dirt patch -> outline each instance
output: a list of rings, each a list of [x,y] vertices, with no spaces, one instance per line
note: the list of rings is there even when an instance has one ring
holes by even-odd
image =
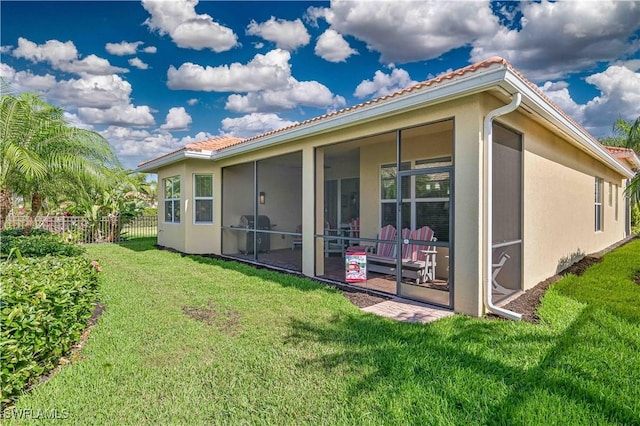
[[[579,276],[583,275],[586,270],[593,265],[601,262],[603,258],[591,255],[585,257],[581,260],[575,263],[559,273],[560,276],[568,275],[569,274],[573,274]]]
[[[636,284],[640,285],[640,271],[638,271],[635,275],[633,279],[633,280]]]
[[[216,328],[222,332],[229,335],[235,335],[239,332],[240,326],[240,314],[236,311],[228,309],[222,309],[210,301],[206,307],[200,307],[186,306],[182,308],[184,314],[195,320]]]
[[[370,294],[364,292],[350,291],[343,291],[344,296],[352,303],[359,308],[363,308],[371,306],[388,300],[389,299],[383,297]]]

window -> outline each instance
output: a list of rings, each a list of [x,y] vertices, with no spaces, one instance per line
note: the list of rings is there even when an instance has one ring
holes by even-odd
[[[618,216],[619,198],[619,191],[618,193],[619,188],[617,184],[615,184],[615,221],[618,221]]]
[[[608,196],[609,194],[608,203],[609,207],[612,207],[613,203],[613,199],[612,201],[613,195],[613,185],[610,181],[609,184],[609,191]]]
[[[164,186],[164,196],[165,218],[165,223],[180,223],[180,176],[175,176],[163,180]]]
[[[603,211],[602,201],[603,197],[603,179],[596,177],[595,180],[595,225],[595,231],[597,232],[602,231]]]
[[[211,174],[196,174],[194,177],[194,201],[195,205],[194,212],[194,223],[213,223],[213,178]]]
[[[449,172],[431,173],[414,176],[406,176],[402,178],[402,223],[396,227],[401,228],[416,229],[425,225],[430,226],[434,231],[439,241],[448,241],[449,231],[449,210],[450,176]],[[380,170],[381,198],[381,227],[390,224],[396,226],[396,199],[397,189],[396,185],[397,171],[396,165],[382,165]],[[452,164],[452,157],[443,157],[401,163],[401,170],[425,169],[448,166]]]

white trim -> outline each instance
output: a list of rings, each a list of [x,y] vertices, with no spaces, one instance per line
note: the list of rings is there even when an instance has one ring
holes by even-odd
[[[601,161],[627,178],[631,178],[634,174],[624,166],[602,145],[598,142],[582,128],[578,126],[562,114],[519,76],[511,70],[506,74],[504,81],[509,85],[518,93],[521,93],[523,97],[523,104],[531,108],[540,116],[545,119],[567,137],[568,141],[572,144],[579,147],[593,157]]]
[[[162,201],[164,217],[163,224],[181,224],[181,214],[180,214],[177,222],[175,219],[174,212],[175,208],[174,203],[177,201],[179,205],[179,213],[182,207],[181,201],[182,189],[182,183],[180,175],[176,175],[168,177],[162,179],[163,203]],[[177,198],[173,197],[174,193],[171,198],[167,198],[166,187],[166,182],[176,180],[174,179],[178,179],[179,187],[179,195]],[[167,215],[166,204],[167,200],[172,203],[171,220],[169,221],[166,220]],[[171,182],[172,192],[173,192],[173,182]]]
[[[212,225],[214,222],[214,212],[213,181],[213,173],[193,173],[193,180],[192,178],[193,186],[193,208],[192,223],[195,225]],[[211,207],[212,221],[197,221],[196,217],[197,211],[196,207],[197,205],[197,201],[211,201]],[[197,196],[196,191],[197,186],[196,183],[196,178],[199,176],[203,176],[211,178],[211,196]]]
[[[383,100],[379,100],[368,105],[355,108],[351,111],[343,111],[333,116],[326,117],[270,135],[266,135],[249,142],[239,144],[221,151],[183,151],[151,161],[137,168],[138,172],[152,172],[161,167],[189,158],[217,160],[279,144],[313,136],[370,121],[407,112],[422,107],[485,91],[491,88],[502,88],[508,93],[521,93],[525,104],[539,116],[564,134],[570,143],[578,147],[626,177],[631,178],[634,174],[622,164],[598,142],[582,128],[562,114],[515,72],[510,68],[502,64],[492,64],[486,68],[482,68],[431,84],[413,91]]]

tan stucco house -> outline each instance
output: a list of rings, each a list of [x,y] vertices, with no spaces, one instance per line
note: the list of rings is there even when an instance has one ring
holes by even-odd
[[[380,98],[248,139],[221,137],[197,143],[139,165],[138,171],[157,173],[160,191],[158,244],[188,253],[211,253],[301,273],[308,276],[345,283],[345,266],[352,253],[368,252],[367,262],[354,267],[370,270],[352,285],[433,304],[478,317],[488,310],[513,318],[518,316],[494,305],[515,291],[526,290],[589,253],[603,249],[629,236],[629,215],[624,189],[640,162],[632,152],[604,147],[502,58],[495,57]],[[405,275],[407,269],[418,270],[428,262],[427,274]],[[417,237],[426,225],[435,239]],[[377,263],[385,250],[387,262]]]

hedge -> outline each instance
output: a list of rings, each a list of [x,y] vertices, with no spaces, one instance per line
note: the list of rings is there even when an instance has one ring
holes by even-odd
[[[40,376],[56,366],[60,357],[70,349],[79,339],[91,314],[98,295],[97,274],[100,268],[98,264],[81,257],[61,257],[47,256],[40,258],[25,258],[18,262],[0,262],[0,354],[0,381],[2,388],[2,405],[8,403]]]
[[[48,233],[46,234],[40,234],[25,236],[2,235],[0,238],[0,257],[7,257],[12,248],[17,248],[23,256],[28,257],[51,255],[62,256],[78,256],[84,252],[83,248],[71,243],[65,242],[60,235]]]

